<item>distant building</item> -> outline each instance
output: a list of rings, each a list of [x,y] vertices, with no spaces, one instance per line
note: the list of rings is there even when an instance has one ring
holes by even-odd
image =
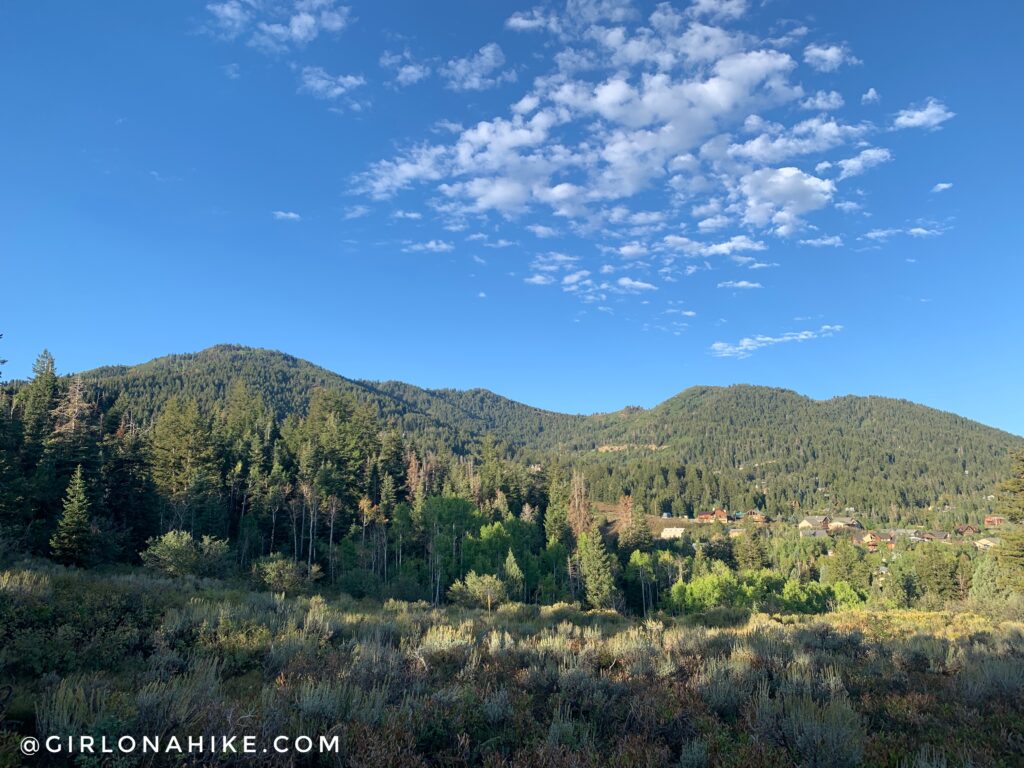
[[[798,527],[801,531],[814,529],[827,530],[829,526],[830,520],[829,516],[825,515],[821,515],[819,516],[809,516],[800,521]]]
[[[729,516],[725,509],[717,508],[711,512],[698,513],[696,520],[700,523],[712,523],[716,522],[727,523],[729,520]]]
[[[1006,524],[1007,520],[1005,517],[998,515],[989,515],[984,517],[984,524],[985,528],[989,528],[998,527]]]
[[[954,530],[958,535],[963,536],[980,534],[981,530],[979,527],[972,524],[963,524],[957,526]]]
[[[744,532],[743,528],[731,528],[728,532],[729,538],[737,538],[743,536]]]
[[[682,527],[665,527],[660,534],[660,538],[664,540],[681,539],[686,533],[686,529]]]
[[[762,525],[767,523],[768,519],[766,515],[753,509],[752,511],[748,512],[745,519],[757,524]]]
[[[974,542],[975,547],[980,551],[987,551],[998,546],[1000,540],[986,537],[979,539]]]
[[[846,529],[854,530],[862,528],[861,524],[853,517],[841,516],[829,518],[827,526],[828,530],[833,531],[838,531]]]

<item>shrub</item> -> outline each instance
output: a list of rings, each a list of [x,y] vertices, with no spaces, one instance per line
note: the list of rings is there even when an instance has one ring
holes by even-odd
[[[304,575],[304,566],[281,554],[275,554],[259,559],[253,564],[252,571],[253,579],[258,586],[276,593],[292,594],[300,588]]]
[[[196,542],[188,531],[174,530],[147,541],[147,549],[140,554],[144,565],[165,574],[178,577],[183,576],[219,577],[225,574],[229,565],[228,552],[228,542],[205,535],[200,542]]]

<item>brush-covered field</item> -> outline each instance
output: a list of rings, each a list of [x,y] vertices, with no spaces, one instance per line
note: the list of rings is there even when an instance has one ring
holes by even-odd
[[[1024,625],[963,613],[908,611],[853,611],[806,617],[733,614],[725,610],[697,617],[630,620],[612,611],[584,611],[573,605],[503,605],[493,611],[434,607],[425,603],[355,601],[343,595],[286,597],[232,588],[223,582],[160,578],[141,571],[86,572],[32,560],[0,572],[0,680],[12,682],[0,735],[0,766],[62,764],[55,756],[24,758],[17,749],[21,736],[254,734],[258,740],[279,735],[338,735],[338,754],[177,757],[79,755],[77,765],[222,764],[386,766],[456,765],[519,766],[1011,766],[1024,764]]]

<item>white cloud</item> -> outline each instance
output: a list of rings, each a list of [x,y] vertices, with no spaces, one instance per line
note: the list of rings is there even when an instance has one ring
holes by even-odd
[[[524,279],[525,283],[533,285],[547,285],[554,282],[554,278],[549,275],[543,274],[534,274]]]
[[[845,105],[845,101],[840,93],[836,91],[827,91],[819,90],[814,95],[807,98],[801,102],[801,106],[806,109],[825,111],[836,110],[841,108]]]
[[[411,53],[406,50],[401,53],[396,53],[385,51],[381,56],[379,60],[381,67],[392,70],[395,74],[393,82],[400,86],[408,86],[427,78],[431,74],[432,70],[428,64],[414,61]]]
[[[396,210],[391,213],[392,218],[410,220],[421,220],[423,215],[419,212],[400,210]]]
[[[814,247],[839,247],[843,246],[843,242],[841,236],[837,235],[825,236],[816,238],[799,240],[799,244]]]
[[[476,296],[480,299],[486,299],[487,295],[485,292],[480,292]]]
[[[549,238],[557,236],[558,232],[556,229],[544,225],[534,224],[532,225],[527,225],[526,229],[539,238]]]
[[[870,87],[861,97],[861,104],[869,104],[876,103],[881,100],[881,95],[874,87]]]
[[[402,250],[406,252],[432,252],[436,253],[449,252],[454,250],[454,245],[448,242],[434,239],[426,242],[409,244]]]
[[[716,20],[725,19],[735,19],[741,17],[747,10],[747,0],[694,0],[689,9],[691,15],[699,17],[709,17]]]
[[[892,160],[892,153],[886,148],[868,148],[851,158],[840,160],[836,163],[841,170],[838,180],[842,180],[862,174],[869,169],[888,162]]]
[[[745,358],[762,348],[782,343],[799,342],[829,337],[843,330],[843,325],[823,325],[819,329],[785,333],[779,336],[758,335],[744,338],[735,343],[717,342],[711,345],[711,354],[717,357]]]
[[[558,34],[561,30],[561,25],[557,15],[545,13],[541,8],[535,8],[528,12],[517,12],[506,20],[505,25],[508,29],[519,32],[538,31],[544,30]]]
[[[853,56],[846,45],[822,45],[814,43],[807,46],[804,52],[804,61],[813,68],[821,72],[831,72],[837,70],[844,64],[861,64],[860,60]]]
[[[620,277],[616,282],[617,287],[630,292],[640,291],[657,290],[656,286],[648,282],[641,281],[628,277]]]
[[[296,222],[301,220],[301,215],[295,212],[289,211],[277,210],[272,212],[272,215],[275,220],[286,221],[294,221]]]
[[[369,214],[371,209],[367,206],[363,205],[355,205],[347,208],[343,215],[344,220],[354,220],[365,216]]]
[[[302,69],[300,91],[308,93],[319,99],[332,100],[336,99],[347,93],[354,88],[364,85],[365,81],[363,77],[356,75],[330,75],[323,68],[308,66]]]
[[[578,270],[578,271],[567,274],[563,277],[561,281],[563,285],[573,285],[580,282],[591,275],[590,271],[586,270]]]
[[[893,123],[893,129],[922,128],[932,130],[936,129],[944,122],[954,117],[956,113],[952,112],[940,101],[929,97],[923,107],[902,109],[896,116]]]
[[[802,215],[825,206],[831,200],[835,190],[834,182],[809,175],[794,167],[766,168],[744,175],[740,181],[740,188],[746,200],[745,222],[754,226],[772,226],[775,233],[784,236],[791,235],[803,226]]]
[[[231,63],[225,65],[221,68],[227,78],[233,80],[239,79],[241,76],[241,69],[239,64],[235,63]]]
[[[738,289],[744,290],[753,289],[759,289],[763,287],[762,284],[743,280],[739,281],[729,281],[719,282],[717,288]]]
[[[351,9],[332,0],[291,0],[291,2],[263,3],[252,0],[225,0],[206,4],[206,8],[212,17],[206,29],[218,36],[231,40],[248,35],[248,44],[269,53],[283,53],[294,47],[302,47],[319,37],[321,33],[337,33],[346,28],[351,21]]]
[[[937,193],[949,190],[954,187],[953,183],[947,182],[940,182],[935,184],[931,190],[933,193]]]
[[[939,236],[943,234],[945,230],[941,227],[933,224],[926,226],[919,224],[910,227],[898,228],[878,228],[868,231],[863,237],[870,240],[878,242],[884,242],[893,237],[899,235],[905,235],[917,238],[923,238]]]
[[[485,90],[503,82],[514,82],[516,78],[514,70],[502,72],[497,71],[505,64],[505,55],[497,43],[490,43],[480,48],[472,57],[450,60],[439,70],[447,82],[447,87],[456,91],[474,91]]]
[[[834,119],[818,116],[803,121],[786,130],[766,132],[742,144],[729,145],[728,152],[730,156],[748,159],[761,163],[778,163],[801,155],[823,152],[863,136],[868,130],[867,125],[852,125],[844,124]]]

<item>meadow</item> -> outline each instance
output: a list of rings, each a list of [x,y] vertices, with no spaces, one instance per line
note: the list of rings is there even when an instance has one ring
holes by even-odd
[[[168,756],[78,756],[76,766],[218,764],[380,766],[830,766],[1014,766],[1024,760],[1024,624],[963,611],[851,610],[811,616],[752,614],[721,608],[698,615],[630,619],[612,610],[582,610],[578,604],[534,605],[506,603],[490,611],[417,602],[356,600],[343,594],[285,597],[218,580],[162,577],[137,569],[81,570],[25,559],[0,572],[0,672],[14,684],[0,731],[0,765],[61,764],[58,758],[28,764],[18,751],[19,736],[247,733],[262,739],[277,735],[338,735],[338,754],[203,757],[191,763]]]

